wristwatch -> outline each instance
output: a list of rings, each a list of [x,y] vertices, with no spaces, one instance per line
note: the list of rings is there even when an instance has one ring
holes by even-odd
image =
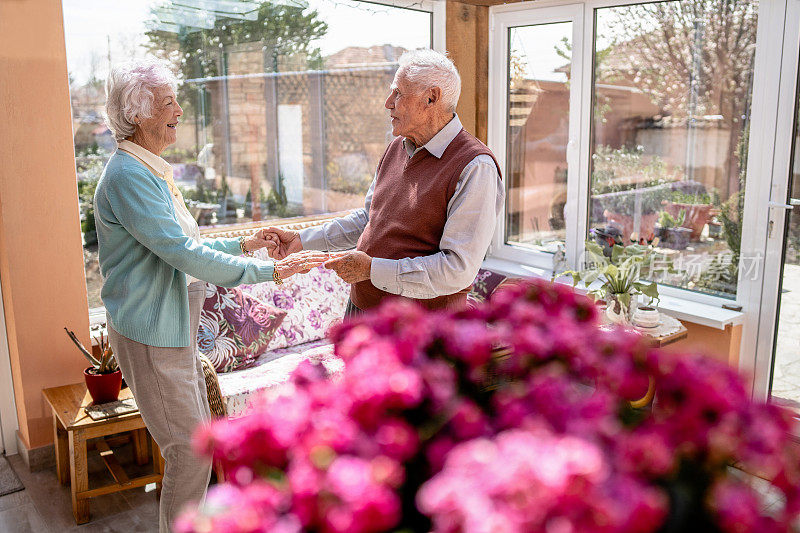
[[[273,262],[273,280],[276,285],[279,285],[283,284],[283,280],[278,270],[277,265],[277,264]]]

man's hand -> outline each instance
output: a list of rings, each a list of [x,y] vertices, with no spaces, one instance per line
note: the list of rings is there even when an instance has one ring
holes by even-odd
[[[292,230],[287,230],[275,227],[267,227],[260,230],[256,233],[261,235],[264,240],[272,243],[272,246],[267,244],[269,256],[274,259],[281,260],[286,258],[292,254],[303,250],[299,232]]]
[[[362,251],[355,251],[337,255],[325,262],[324,266],[335,271],[339,277],[349,284],[353,284],[362,281],[369,280],[371,272],[371,257]]]
[[[297,273],[306,273],[312,269],[321,265],[330,258],[329,254],[323,252],[313,251],[301,251],[281,260],[275,262],[275,267],[282,278],[286,279]]]

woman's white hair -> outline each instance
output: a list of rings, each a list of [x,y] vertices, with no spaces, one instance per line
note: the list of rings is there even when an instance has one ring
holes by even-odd
[[[418,49],[408,51],[402,54],[398,61],[399,65],[397,76],[404,76],[408,81],[424,90],[434,87],[440,87],[442,103],[448,111],[455,111],[461,91],[461,78],[454,64],[445,54],[429,49]]]
[[[118,142],[134,134],[136,117],[143,118],[148,118],[152,116],[153,103],[154,99],[153,90],[158,87],[169,86],[177,91],[177,79],[165,62],[149,59],[116,65],[111,71],[106,84],[106,104],[105,108],[106,122]]]

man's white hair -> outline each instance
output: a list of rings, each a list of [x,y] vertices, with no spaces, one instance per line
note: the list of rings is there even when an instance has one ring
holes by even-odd
[[[420,49],[406,51],[399,59],[399,66],[396,77],[404,76],[409,82],[424,90],[434,87],[440,87],[442,103],[447,110],[455,112],[461,89],[461,78],[454,64],[445,54],[429,49]]]
[[[170,86],[173,90],[177,90],[177,79],[165,62],[149,59],[116,65],[110,72],[106,85],[106,99],[105,113],[106,123],[118,142],[134,134],[136,117],[143,118],[148,118],[152,116],[154,96],[152,91],[159,87]]]

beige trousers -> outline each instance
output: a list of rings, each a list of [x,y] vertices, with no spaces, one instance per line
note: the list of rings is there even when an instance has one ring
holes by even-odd
[[[206,389],[196,341],[200,313],[205,297],[205,283],[193,282],[188,288],[192,345],[185,348],[169,348],[149,346],[124,337],[109,327],[109,339],[124,377],[135,398],[144,422],[160,449],[165,461],[159,516],[159,533],[169,533],[173,522],[186,504],[204,500],[211,472],[211,460],[196,456],[191,449],[192,435],[199,425],[210,418]]]

